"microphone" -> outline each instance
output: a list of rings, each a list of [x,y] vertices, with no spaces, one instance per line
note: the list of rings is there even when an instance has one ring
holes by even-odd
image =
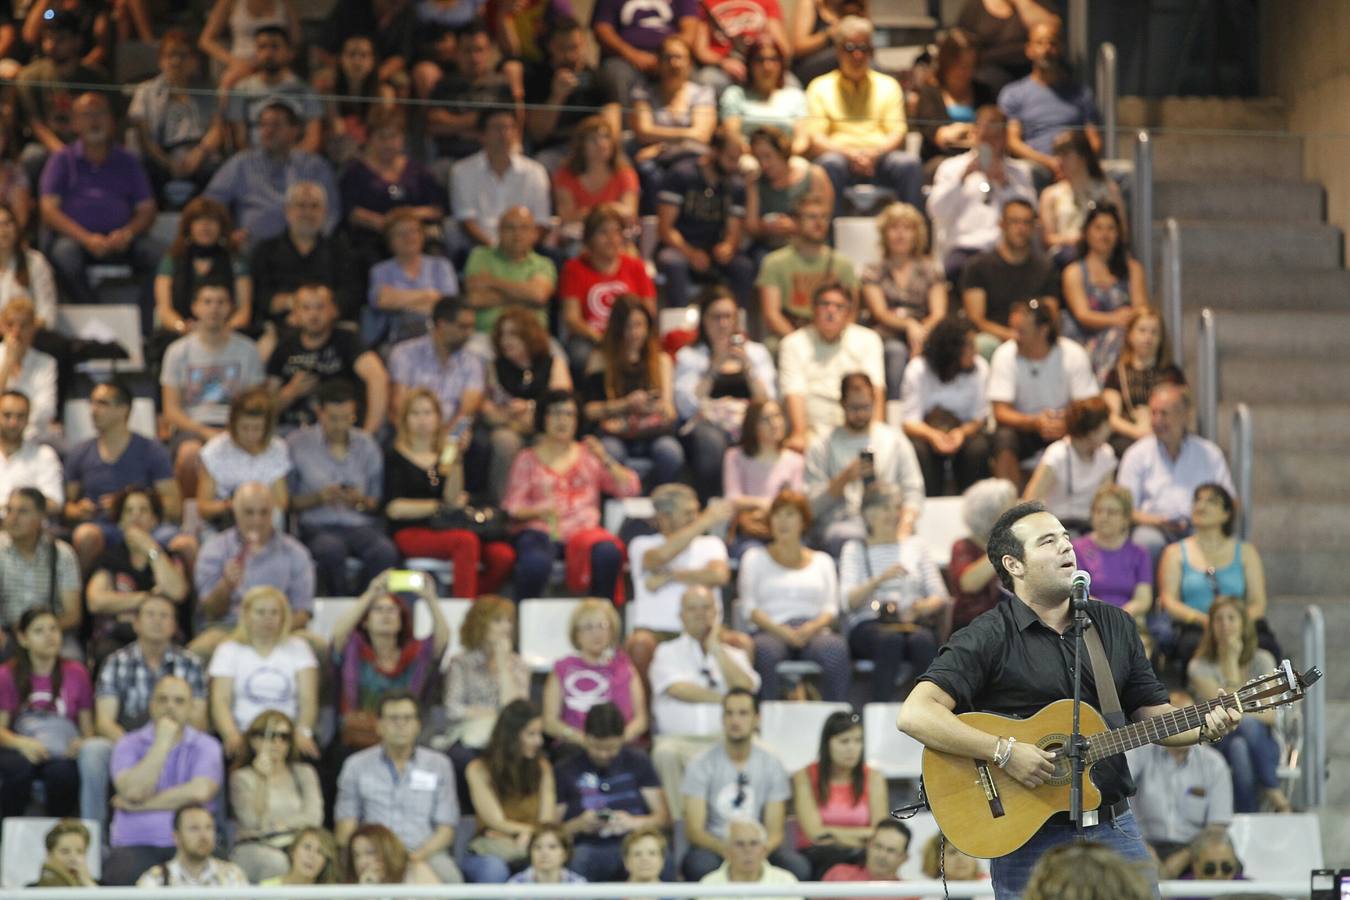
[[[1074,572],[1071,582],[1070,595],[1071,607],[1076,610],[1085,609],[1090,599],[1091,576],[1087,571],[1079,569]]]

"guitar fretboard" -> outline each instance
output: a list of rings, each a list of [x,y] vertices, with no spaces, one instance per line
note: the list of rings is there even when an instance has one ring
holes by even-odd
[[[1093,736],[1090,740],[1090,745],[1086,761],[1089,765],[1104,758],[1198,728],[1209,711],[1223,706],[1241,711],[1240,692],[1156,716]]]

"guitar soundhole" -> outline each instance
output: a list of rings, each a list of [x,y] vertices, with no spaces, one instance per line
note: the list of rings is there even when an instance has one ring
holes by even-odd
[[[1067,757],[1060,757],[1055,760],[1055,769],[1054,774],[1047,783],[1057,786],[1063,786],[1069,783],[1071,775],[1071,763]],[[1053,753],[1057,753],[1063,750],[1068,744],[1068,736],[1061,734],[1051,734],[1043,737],[1037,744],[1040,749]]]

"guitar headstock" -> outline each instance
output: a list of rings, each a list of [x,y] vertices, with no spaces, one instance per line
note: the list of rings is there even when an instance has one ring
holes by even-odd
[[[1322,677],[1322,671],[1315,666],[1300,674],[1295,670],[1289,660],[1285,659],[1275,671],[1248,681],[1235,693],[1243,712],[1260,712],[1302,700],[1308,688]]]

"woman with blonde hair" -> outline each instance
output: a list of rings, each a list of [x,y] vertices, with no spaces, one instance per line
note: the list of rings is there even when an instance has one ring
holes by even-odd
[[[1268,674],[1276,668],[1276,660],[1270,652],[1258,646],[1256,625],[1242,600],[1229,596],[1218,596],[1210,606],[1201,640],[1186,669],[1188,683],[1193,696],[1200,700],[1214,699],[1222,691],[1235,692],[1248,680]],[[1272,731],[1277,711],[1247,712],[1234,732],[1224,737],[1217,747],[1229,764],[1233,779],[1233,809],[1240,813],[1260,812],[1263,800],[1275,812],[1289,812],[1290,804],[1280,787],[1278,776],[1280,749]]]
[[[232,859],[254,883],[287,875],[294,867],[293,844],[298,843],[306,831],[318,828],[323,821],[323,799],[318,776],[313,766],[300,760],[296,741],[298,737],[296,725],[288,715],[276,710],[266,710],[255,717],[248,726],[245,745],[229,777],[230,808],[237,827]]]
[[[264,385],[241,391],[230,401],[227,429],[206,442],[200,452],[197,497],[199,515],[207,522],[223,524],[231,514],[231,498],[238,487],[247,482],[258,482],[268,485],[277,511],[284,514],[289,505],[287,478],[292,466],[286,443],[276,435],[277,409],[273,391]]]
[[[367,822],[356,829],[348,843],[344,859],[343,881],[348,884],[441,884],[430,866],[424,862],[410,859],[409,853],[397,836],[385,826]]]
[[[482,543],[475,532],[451,526],[444,518],[450,511],[463,507],[468,499],[463,489],[463,445],[448,440],[443,426],[441,400],[428,388],[415,388],[404,393],[398,412],[394,445],[386,453],[384,473],[385,516],[389,521],[395,546],[407,557],[430,557],[454,562],[453,587],[455,596],[470,598],[499,589],[509,574],[516,555],[505,541]],[[486,565],[480,578],[480,560]]]
[[[627,655],[619,646],[623,629],[616,608],[606,600],[585,599],[574,609],[569,625],[569,638],[578,652],[557,661],[545,684],[543,698],[543,721],[545,733],[559,740],[581,745],[585,744],[584,722],[591,707],[601,703],[613,703],[622,712],[625,722],[623,742],[630,743],[646,733],[648,726],[645,692],[641,677]]]
[[[228,757],[237,758],[250,748],[244,736],[256,717],[267,710],[280,710],[296,723],[293,739],[300,753],[311,759],[318,758],[319,752],[314,736],[318,705],[318,663],[308,641],[291,633],[291,612],[285,595],[275,587],[261,586],[250,589],[242,598],[235,631],[213,652],[208,672],[210,679],[210,716]],[[250,679],[265,673],[266,693],[258,693]]]
[[[289,867],[285,874],[271,878],[261,879],[257,882],[260,886],[271,887],[291,885],[328,885],[338,883],[342,861],[334,836],[327,829],[317,826],[302,828],[295,836],[288,851]]]
[[[882,254],[881,261],[868,265],[861,274],[863,304],[883,338],[889,399],[899,399],[902,376],[908,360],[922,352],[927,335],[948,314],[948,297],[946,279],[942,267],[931,254],[927,224],[922,213],[910,204],[897,202],[886,207],[876,219]]]

